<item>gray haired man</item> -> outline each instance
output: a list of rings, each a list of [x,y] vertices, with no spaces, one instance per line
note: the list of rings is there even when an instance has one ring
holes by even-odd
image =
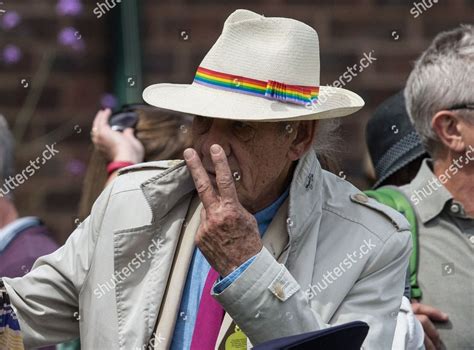
[[[425,345],[427,349],[472,349],[474,345],[474,335],[472,329],[474,315],[474,180],[474,25],[464,25],[450,31],[439,34],[418,60],[407,82],[405,94],[409,115],[432,158],[424,161],[417,175],[411,183],[401,188],[413,204],[417,217],[419,237],[419,256],[418,281],[423,294],[420,300],[414,300],[412,306],[425,331]]]

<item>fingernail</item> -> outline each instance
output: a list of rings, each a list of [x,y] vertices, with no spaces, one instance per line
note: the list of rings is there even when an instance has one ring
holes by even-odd
[[[186,160],[190,160],[193,156],[193,151],[190,149],[186,149],[183,154],[184,154],[185,161]]]
[[[442,313],[443,318],[448,319],[449,318],[448,314],[447,314],[443,312]]]
[[[218,154],[220,151],[220,146],[216,144],[213,144],[210,149],[211,151],[211,153],[216,154]]]

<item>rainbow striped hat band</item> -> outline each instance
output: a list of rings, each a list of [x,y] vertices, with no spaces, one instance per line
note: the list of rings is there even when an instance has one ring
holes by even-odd
[[[319,86],[311,86],[291,85],[271,80],[263,81],[241,76],[233,75],[208,69],[203,67],[199,67],[194,78],[194,82],[200,84],[214,88],[237,92],[255,96],[263,97],[283,102],[304,105],[317,102],[319,91]]]

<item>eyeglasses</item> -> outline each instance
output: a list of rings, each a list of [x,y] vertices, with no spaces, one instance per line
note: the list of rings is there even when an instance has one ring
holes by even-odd
[[[456,105],[452,107],[445,109],[447,110],[451,110],[468,109],[474,109],[474,103],[470,103],[468,104],[464,104]]]

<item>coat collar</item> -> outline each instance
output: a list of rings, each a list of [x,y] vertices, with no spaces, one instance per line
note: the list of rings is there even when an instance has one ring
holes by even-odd
[[[152,211],[152,223],[156,222],[163,218],[183,197],[195,190],[194,183],[186,166],[184,161],[180,161],[166,170],[144,182],[140,185],[146,199]]]
[[[151,337],[164,295],[165,289],[183,224],[192,196],[194,184],[182,161],[144,182],[140,186],[152,213],[152,218],[150,223],[143,226],[114,231],[114,274],[115,292],[118,323],[118,341],[120,349],[128,349],[147,344]]]
[[[299,161],[294,173],[290,188],[287,227],[289,238],[290,250],[289,254],[290,256],[286,265],[291,270],[294,262],[295,254],[298,251],[300,242],[304,242],[305,235],[312,229],[319,226],[322,214],[323,198],[324,174],[322,170],[315,151],[311,148]]]

